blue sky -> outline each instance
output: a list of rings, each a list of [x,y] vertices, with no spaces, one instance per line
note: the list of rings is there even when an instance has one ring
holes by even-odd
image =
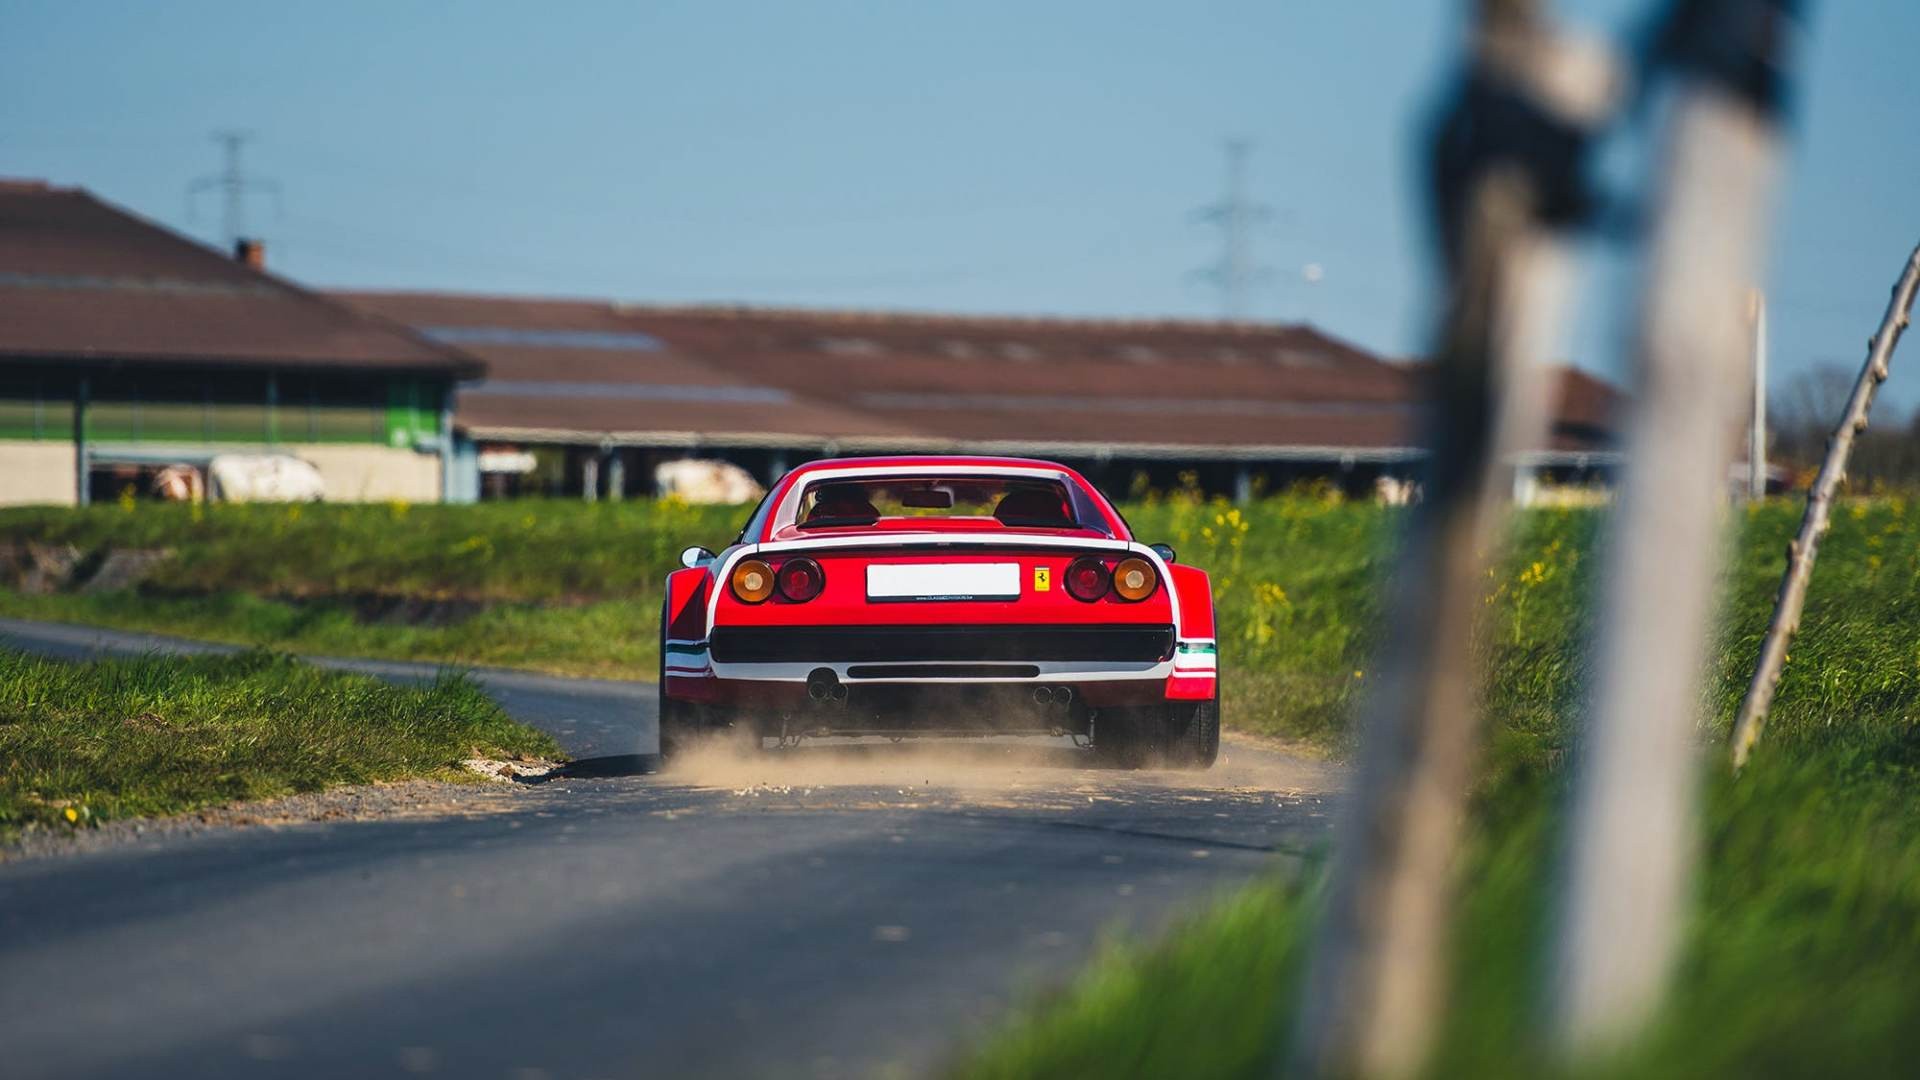
[[[1462,3],[1314,0],[1268,3],[999,2],[465,3],[0,3],[0,173],[76,184],[209,240],[220,226],[213,198],[189,214],[187,184],[219,165],[212,129],[250,129],[249,169],[284,186],[283,206],[255,199],[248,211],[276,269],[309,284],[975,312],[1133,316],[1214,314],[1220,299],[1188,273],[1216,257],[1219,238],[1191,213],[1220,194],[1226,137],[1251,139],[1254,195],[1276,211],[1255,237],[1258,259],[1275,271],[1253,300],[1258,317],[1310,321],[1391,355],[1421,349],[1431,293],[1410,138],[1455,49]],[[1777,379],[1822,359],[1856,365],[1900,263],[1920,233],[1920,142],[1911,109],[1911,45],[1920,39],[1920,5],[1907,0],[1830,0],[1817,6],[1770,269]],[[1617,373],[1619,307],[1631,294],[1631,265],[1599,252],[1567,352],[1586,367]],[[1561,12],[1602,32],[1619,33],[1644,2],[1562,0]],[[1303,280],[1306,263],[1325,267],[1319,284]],[[1630,137],[1611,156],[1635,159]]]

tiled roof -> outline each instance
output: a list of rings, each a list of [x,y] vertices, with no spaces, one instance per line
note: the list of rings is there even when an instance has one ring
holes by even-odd
[[[618,441],[819,441],[843,446],[1016,447],[1110,447],[1115,454],[1159,446],[1169,453],[1298,451],[1302,456],[1379,456],[1412,452],[1416,387],[1411,372],[1310,327],[1179,321],[1041,319],[720,307],[641,306],[588,301],[413,293],[340,293],[349,304],[461,344],[488,361],[489,379],[460,393],[458,421],[481,437],[608,437]]]
[[[96,360],[121,364],[173,363],[413,370],[475,376],[482,370],[471,356],[393,323],[249,267],[80,190],[24,181],[0,181],[0,358],[46,361]]]

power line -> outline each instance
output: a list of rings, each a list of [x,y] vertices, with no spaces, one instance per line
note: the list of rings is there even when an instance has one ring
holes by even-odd
[[[1246,167],[1251,147],[1249,142],[1237,139],[1226,142],[1227,168],[1227,186],[1223,200],[1200,209],[1195,215],[1199,220],[1220,226],[1223,243],[1221,257],[1217,262],[1196,272],[1196,276],[1221,290],[1223,317],[1236,321],[1246,318],[1248,298],[1255,283],[1270,276],[1270,270],[1254,263],[1251,234],[1254,226],[1272,218],[1272,208],[1251,201],[1247,191]]]
[[[249,193],[270,194],[278,208],[281,191],[277,180],[247,176],[242,164],[242,148],[255,137],[251,132],[228,129],[214,132],[212,137],[223,149],[223,167],[220,172],[201,176],[193,180],[188,186],[189,218],[193,215],[200,194],[207,191],[219,191],[222,196],[222,229],[226,246],[230,249],[249,236],[245,221],[246,200]]]

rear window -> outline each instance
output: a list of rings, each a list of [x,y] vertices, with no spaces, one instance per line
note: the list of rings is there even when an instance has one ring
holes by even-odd
[[[1044,528],[1080,528],[1066,485],[1057,481],[1021,478],[889,477],[853,480],[822,480],[809,486],[803,494],[796,524],[800,528],[854,527],[874,524],[883,518],[992,518],[1009,527]]]

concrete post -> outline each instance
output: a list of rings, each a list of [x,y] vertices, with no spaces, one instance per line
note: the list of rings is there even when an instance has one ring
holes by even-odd
[[[81,378],[77,383],[74,400],[73,417],[76,469],[76,506],[87,507],[90,502],[87,421],[90,391],[89,379]]]
[[[455,438],[453,426],[453,410],[454,394],[452,385],[448,384],[442,389],[439,422],[439,448],[441,479],[441,502],[445,504],[460,501],[455,466]]]
[[[599,457],[596,451],[583,457],[582,462],[582,497],[584,501],[593,502],[597,500],[598,490]]]
[[[1749,498],[1757,500],[1765,497],[1767,478],[1767,371],[1768,349],[1767,308],[1764,293],[1756,289],[1752,296],[1753,337],[1752,344],[1753,390],[1750,424],[1749,465]]]
[[[610,501],[621,501],[625,494],[626,473],[625,460],[618,450],[607,450],[608,464],[607,496]]]
[[[1538,493],[1537,468],[1528,464],[1516,464],[1513,471],[1513,487],[1512,500],[1515,506],[1524,508],[1533,505]]]
[[[276,445],[279,441],[279,386],[276,373],[268,372],[265,391],[265,410],[264,429],[265,441],[269,446]]]

